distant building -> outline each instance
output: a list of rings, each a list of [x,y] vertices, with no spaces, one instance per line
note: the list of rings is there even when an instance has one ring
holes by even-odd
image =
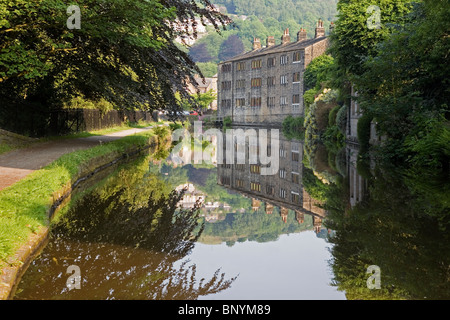
[[[194,45],[198,38],[207,33],[206,27],[200,18],[192,19],[185,23],[183,23],[177,20],[174,26],[174,30],[178,32],[182,32],[183,34],[182,36],[178,36],[175,41],[181,44]],[[197,37],[194,36],[194,25],[197,35]]]
[[[197,202],[202,205],[204,204],[205,198],[205,194],[197,190],[193,184],[186,184],[178,186],[175,190],[180,193],[185,188],[185,192],[182,198],[178,204],[179,207],[187,209],[193,208]]]
[[[281,39],[281,44],[276,45],[274,37],[267,37],[266,46],[262,46],[260,39],[255,38],[253,42],[253,50],[223,62],[219,64],[218,83],[218,103],[219,117],[231,117],[234,124],[247,124],[260,123],[281,124],[287,115],[299,116],[304,114],[303,99],[304,88],[303,81],[303,74],[306,68],[313,59],[325,53],[328,46],[328,39],[325,35],[325,30],[323,26],[323,21],[319,20],[316,27],[314,39],[308,39],[306,31],[302,28],[297,34],[297,40],[291,43],[290,29],[286,29]]]
[[[202,78],[197,76],[195,77],[196,83],[194,84],[189,83],[187,90],[192,94],[196,94],[197,92],[197,88],[199,93],[205,93],[211,90],[217,95],[217,75],[216,75],[210,78],[205,78],[205,82],[204,83]],[[208,109],[217,110],[217,99],[216,99],[210,104]]]

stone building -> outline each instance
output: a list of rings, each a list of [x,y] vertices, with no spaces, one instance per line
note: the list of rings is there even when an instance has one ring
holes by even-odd
[[[206,93],[211,90],[216,96],[217,94],[217,75],[212,76],[214,77],[209,78],[205,77],[204,82],[201,77],[197,76],[194,77],[195,81],[195,84],[188,82],[188,86],[187,89],[191,94],[195,94],[199,93],[202,94]],[[208,105],[208,109],[217,110],[217,99],[216,99]]]
[[[325,29],[323,25],[323,21],[318,20],[314,39],[308,39],[306,30],[302,29],[298,32],[296,40],[291,42],[290,29],[286,29],[281,39],[281,44],[276,45],[274,37],[267,37],[265,46],[262,46],[260,39],[255,38],[253,42],[253,50],[223,62],[219,64],[218,81],[218,113],[221,118],[230,117],[234,124],[250,125],[255,123],[275,125],[280,125],[287,115],[299,116],[304,114],[303,101],[304,86],[303,81],[303,73],[310,62],[315,58],[325,53],[328,46],[328,39],[325,35]]]

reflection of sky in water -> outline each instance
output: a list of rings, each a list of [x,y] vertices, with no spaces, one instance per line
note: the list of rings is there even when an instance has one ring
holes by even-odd
[[[197,243],[191,254],[187,258],[197,266],[197,278],[207,277],[219,268],[229,277],[239,275],[230,288],[217,294],[199,298],[201,299],[268,299],[273,300],[280,299],[284,300],[333,299],[345,299],[345,294],[330,285],[332,281],[332,273],[328,265],[331,256],[328,250],[330,244],[323,239],[317,237],[313,231],[305,231],[300,233],[280,236],[278,240],[273,242],[259,243],[251,241],[239,242],[230,247],[223,243],[219,245],[208,245]]]

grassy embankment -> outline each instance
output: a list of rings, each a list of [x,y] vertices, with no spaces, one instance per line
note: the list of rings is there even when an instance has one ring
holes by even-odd
[[[116,126],[100,130],[95,131],[81,132],[68,135],[60,136],[53,136],[41,138],[42,139],[31,138],[3,130],[0,129],[0,154],[8,152],[14,150],[30,146],[32,144],[50,141],[54,140],[69,139],[79,138],[102,135],[108,134],[124,130],[135,128],[144,128],[153,125],[164,124],[164,122],[146,122],[140,121],[137,123],[125,123],[120,126]]]
[[[69,188],[71,184],[84,174],[95,168],[89,168],[89,164],[105,162],[118,157],[131,148],[148,144],[155,135],[153,129],[92,148],[67,154],[40,170],[34,172],[22,180],[10,187],[0,191],[0,268],[8,265],[8,261],[18,248],[26,244],[30,236],[49,226],[48,212],[51,206],[58,197],[58,193]]]

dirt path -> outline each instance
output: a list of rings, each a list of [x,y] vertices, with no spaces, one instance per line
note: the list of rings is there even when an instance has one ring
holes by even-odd
[[[38,143],[26,148],[13,151],[0,155],[0,190],[9,186],[24,178],[35,170],[38,170],[56,160],[64,154],[93,147],[106,142],[114,141],[123,137],[146,131],[153,127],[148,127],[141,129],[130,129],[100,136],[93,136],[85,138],[68,139]]]

